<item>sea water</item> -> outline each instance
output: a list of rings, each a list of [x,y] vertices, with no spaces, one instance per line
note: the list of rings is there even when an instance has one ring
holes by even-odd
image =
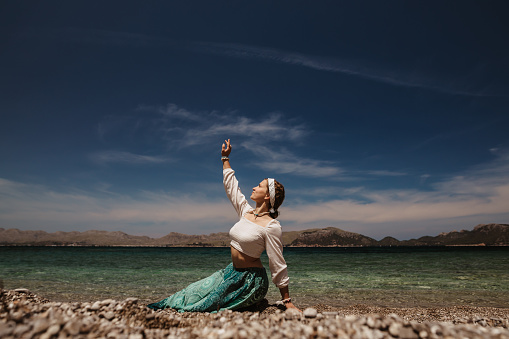
[[[334,306],[345,306],[355,304],[404,307],[411,306],[482,306],[509,307],[509,247],[449,247],[295,248],[284,248],[290,279],[290,292],[297,305],[302,307],[323,304]],[[109,298],[120,300],[130,297],[137,297],[146,302],[157,301],[214,272],[227,266],[230,262],[230,248],[154,248],[132,247],[0,247],[0,279],[6,289],[27,288],[39,295],[54,301],[91,301]],[[281,298],[279,291],[272,283],[267,296],[270,304]],[[262,262],[268,269],[268,258],[263,254]]]

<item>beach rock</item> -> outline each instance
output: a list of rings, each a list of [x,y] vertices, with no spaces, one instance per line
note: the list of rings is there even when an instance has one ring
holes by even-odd
[[[376,319],[373,317],[368,317],[366,321],[366,325],[371,328],[373,329],[378,327],[375,325],[377,324]]]
[[[111,299],[106,299],[100,302],[101,306],[110,306],[110,304],[115,303],[115,301]]]
[[[81,325],[78,321],[74,320],[69,320],[65,325],[63,329],[66,332],[70,335],[73,336],[77,335],[79,333]]]
[[[425,310],[391,310],[362,306],[350,309],[356,312],[348,313],[345,307],[338,312],[329,307],[320,307],[306,308],[303,313],[293,309],[282,312],[275,307],[259,312],[241,312],[223,311],[216,314],[206,313],[178,313],[174,310],[160,310],[156,312],[149,309],[135,298],[121,302],[108,299],[92,303],[54,303],[35,298],[31,293],[22,296],[13,290],[0,293],[0,338],[39,338],[43,339],[73,337],[84,338],[116,338],[135,339],[168,338],[331,338],[339,337],[350,338],[486,338],[509,339],[509,331],[507,327],[509,316],[509,310],[491,309],[483,314],[478,308],[469,308],[469,314],[464,308]],[[326,312],[318,313],[317,308]],[[411,319],[422,319],[419,322]]]
[[[5,323],[0,321],[0,338],[2,338],[6,337],[11,334],[14,330],[15,328],[15,324],[13,323]]]
[[[21,293],[29,294],[31,292],[28,289],[24,288],[17,288],[19,289],[15,289],[14,292]]]
[[[411,339],[415,339],[419,338],[418,334],[416,333],[415,332],[412,327],[404,327],[400,329],[399,333],[399,337],[402,338]]]
[[[301,312],[294,308],[287,308],[285,312],[285,319],[289,320],[296,319],[300,319],[302,314]]]
[[[24,315],[24,313],[20,311],[9,312],[10,318],[10,319],[16,322],[22,322]]]
[[[55,335],[59,333],[60,329],[60,325],[54,324],[49,327],[45,333],[41,335],[40,339],[48,339]]]
[[[34,321],[32,332],[35,334],[42,332],[47,330],[50,325],[49,321],[47,319],[41,318]]]
[[[422,330],[420,331],[419,332],[419,338],[421,338],[425,339],[429,337],[429,335],[427,331],[426,330]]]
[[[328,312],[322,312],[323,316],[326,317],[335,317],[340,313],[336,312],[326,311]]]
[[[309,307],[303,311],[303,315],[307,318],[316,318],[318,313],[316,309]]]
[[[109,311],[104,314],[104,318],[108,320],[112,320],[115,316],[115,313],[111,311]]]
[[[29,325],[21,324],[22,325],[17,325],[14,330],[12,334],[16,337],[20,337],[27,332],[30,331],[30,327]]]
[[[238,332],[238,337],[241,339],[245,339],[249,338],[249,335],[247,331],[243,329],[240,329]]]
[[[400,323],[394,322],[389,326],[388,331],[393,337],[399,337],[401,327],[402,327]]]

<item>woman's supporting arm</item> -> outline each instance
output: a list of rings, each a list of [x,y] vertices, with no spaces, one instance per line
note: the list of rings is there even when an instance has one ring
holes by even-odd
[[[291,301],[287,301],[290,297],[288,285],[289,281],[287,270],[287,266],[283,256],[282,231],[281,227],[278,221],[274,220],[270,224],[266,226],[266,250],[269,261],[269,265],[273,281],[279,289],[283,300],[287,308],[294,308],[300,311]]]
[[[279,287],[281,295],[281,296],[283,300],[286,300],[290,298],[289,290],[288,285],[280,288]],[[287,308],[294,308],[300,311],[300,309],[298,309],[291,301],[289,302],[285,302],[286,309]]]

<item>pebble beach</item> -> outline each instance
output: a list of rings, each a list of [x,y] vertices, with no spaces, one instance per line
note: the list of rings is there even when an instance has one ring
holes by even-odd
[[[281,308],[266,301],[249,310],[235,311],[223,311],[216,313],[179,313],[173,310],[154,311],[146,307],[145,303],[134,297],[119,301],[110,299],[87,302],[54,302],[38,296],[26,289],[1,290],[0,303],[0,338],[126,338],[131,339],[154,338],[505,338],[509,338],[509,308],[476,307],[408,308],[394,308],[357,305],[340,308],[319,304],[305,309],[301,312]]]

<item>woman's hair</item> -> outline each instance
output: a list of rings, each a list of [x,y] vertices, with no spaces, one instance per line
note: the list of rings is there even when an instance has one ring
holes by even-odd
[[[274,179],[275,197],[274,206],[271,206],[270,201],[269,202],[269,211],[272,207],[273,208],[275,212],[274,213],[270,213],[270,216],[275,219],[279,216],[278,208],[280,207],[283,202],[285,197],[285,193],[284,186],[279,182],[275,180]]]

